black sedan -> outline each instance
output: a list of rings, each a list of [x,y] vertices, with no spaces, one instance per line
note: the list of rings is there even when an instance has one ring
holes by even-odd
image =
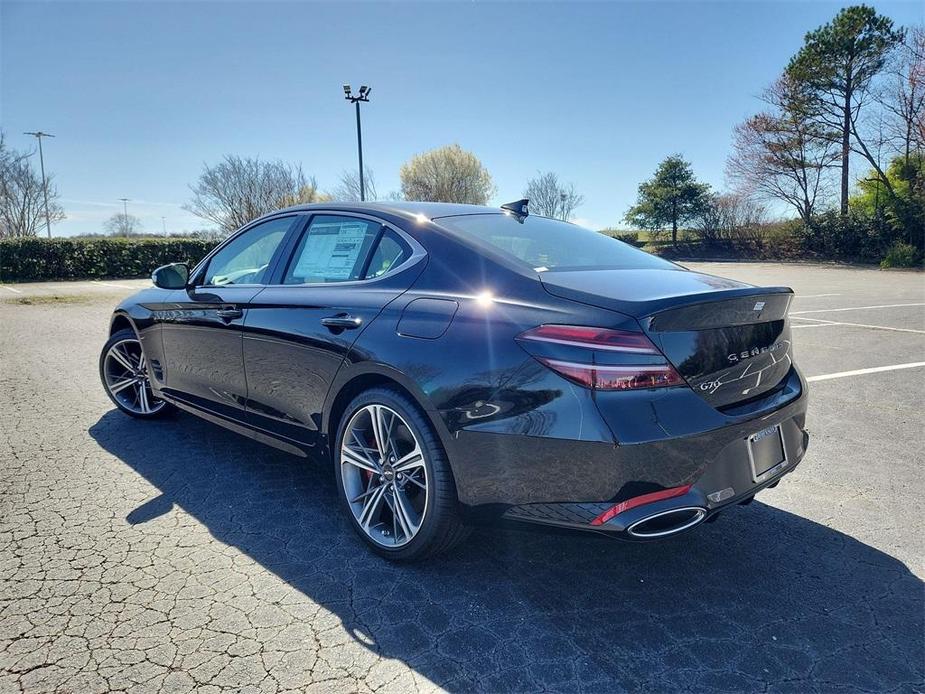
[[[106,392],[121,411],[138,418],[154,418],[180,408],[295,455],[331,461],[347,517],[372,550],[392,559],[417,559],[448,548],[463,539],[473,522],[498,518],[603,533],[631,541],[667,537],[687,530],[734,504],[744,504],[795,468],[806,451],[807,386],[793,362],[788,311],[793,292],[785,287],[759,287],[691,271],[596,232],[563,222],[529,215],[525,200],[498,208],[434,203],[321,204],[291,208],[260,218],[229,237],[192,270],[178,263],[154,271],[154,284],[118,305],[99,361]]]

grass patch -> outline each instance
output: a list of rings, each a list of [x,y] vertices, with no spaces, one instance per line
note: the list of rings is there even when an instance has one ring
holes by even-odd
[[[3,300],[7,303],[22,305],[73,304],[87,303],[92,297],[84,295],[45,295],[21,297]]]

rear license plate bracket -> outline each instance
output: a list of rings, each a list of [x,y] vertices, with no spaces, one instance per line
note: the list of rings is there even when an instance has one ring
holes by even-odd
[[[760,483],[774,476],[788,465],[786,447],[781,425],[779,424],[767,428],[752,435],[747,439],[747,446],[753,482]]]

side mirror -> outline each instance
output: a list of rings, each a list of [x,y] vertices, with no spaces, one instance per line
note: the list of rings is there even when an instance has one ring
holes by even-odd
[[[155,286],[165,289],[182,289],[186,287],[189,279],[189,268],[187,264],[183,263],[174,263],[159,267],[152,273],[151,278]]]

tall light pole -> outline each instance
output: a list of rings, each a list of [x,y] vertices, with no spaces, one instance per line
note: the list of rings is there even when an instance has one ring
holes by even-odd
[[[358,146],[359,172],[360,200],[365,202],[365,174],[363,166],[362,143],[360,108],[360,102],[369,102],[368,98],[371,88],[365,85],[361,86],[358,95],[353,95],[351,87],[348,83],[343,86],[346,99],[355,105],[356,109],[357,136]]]
[[[42,140],[43,137],[55,137],[54,135],[40,131],[23,133],[26,135],[34,136],[38,141],[40,156],[40,164],[42,177],[46,225],[47,235],[51,239],[50,224],[50,219],[48,201],[48,195],[47,180],[45,175],[44,166]]]
[[[162,225],[163,231],[165,237],[167,236],[166,221],[165,215],[161,217],[162,221]]]
[[[123,202],[123,211],[122,230],[124,236],[128,236],[128,222],[127,207],[127,203],[130,199],[123,197],[118,199]]]

